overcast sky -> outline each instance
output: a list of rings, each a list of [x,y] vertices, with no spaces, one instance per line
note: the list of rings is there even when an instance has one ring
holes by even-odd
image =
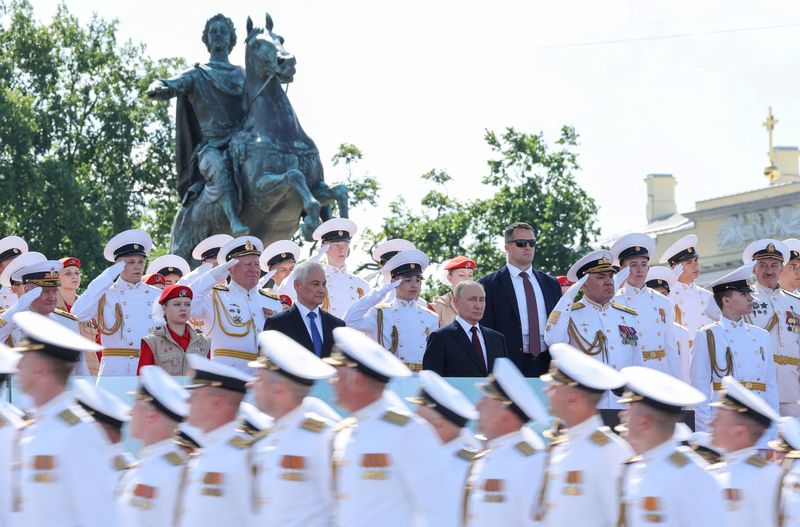
[[[800,2],[727,0],[532,1],[426,1],[384,2],[369,0],[175,1],[99,2],[67,1],[68,7],[84,21],[95,11],[102,17],[119,19],[121,38],[144,42],[151,57],[183,56],[189,63],[208,59],[200,38],[205,20],[219,11],[234,19],[240,41],[230,58],[243,66],[244,23],[249,14],[261,26],[268,8],[288,50],[297,56],[298,72],[288,92],[303,126],[319,147],[329,181],[341,180],[342,172],[331,167],[330,158],[342,141],[358,145],[366,157],[359,168],[377,177],[383,186],[383,204],[401,193],[413,204],[430,188],[418,182],[419,175],[433,168],[444,169],[454,177],[448,191],[460,197],[479,197],[489,151],[483,141],[484,130],[513,126],[528,133],[542,131],[552,141],[563,123],[574,125],[581,137],[578,181],[598,201],[600,225],[605,236],[645,222],[646,193],[643,178],[649,173],[673,173],[677,178],[678,211],[692,210],[697,200],[766,186],[762,170],[768,164],[766,131],[761,125],[771,104],[777,118],[776,145],[800,145],[800,98],[797,94],[800,51]],[[51,0],[33,0],[37,16],[47,22],[58,4]],[[375,222],[377,215],[354,214],[359,223]]]

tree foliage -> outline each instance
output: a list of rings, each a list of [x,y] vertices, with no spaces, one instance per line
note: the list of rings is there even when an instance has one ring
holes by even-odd
[[[21,235],[33,249],[55,258],[67,255],[79,257],[90,275],[107,264],[102,261],[102,245],[114,234],[127,228],[144,227],[153,235],[156,245],[166,245],[177,202],[174,184],[172,125],[168,106],[149,102],[142,94],[152,78],[169,76],[183,64],[177,59],[154,61],[146,56],[144,45],[117,41],[117,22],[94,17],[84,25],[62,4],[50,24],[39,24],[28,1],[0,2],[0,209],[0,233]]]

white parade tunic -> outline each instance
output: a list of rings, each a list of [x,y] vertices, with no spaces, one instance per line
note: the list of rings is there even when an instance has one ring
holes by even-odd
[[[96,317],[103,347],[98,376],[136,376],[139,353],[142,338],[148,335],[151,328],[163,322],[163,318],[154,316],[153,305],[159,298],[161,291],[140,281],[135,284],[125,281],[119,276],[116,280],[104,273],[92,281],[73,306],[71,313],[81,321],[86,321]]]
[[[352,305],[367,294],[370,290],[369,284],[364,280],[359,277],[347,272],[347,266],[339,268],[335,267],[330,264],[325,264],[325,271],[327,282],[327,294],[322,306],[323,309],[338,318],[343,319]]]
[[[4,286],[0,286],[0,310],[4,311],[12,307],[16,304],[18,299],[17,295],[12,292],[10,287]]]
[[[117,501],[117,509],[120,527],[159,527],[175,525],[176,509],[179,505],[179,493],[186,478],[188,457],[171,438],[143,448],[140,461],[124,475],[122,489]]]
[[[689,334],[690,346],[692,346],[696,331],[702,327],[718,320],[720,316],[719,309],[716,305],[711,292],[693,283],[687,284],[676,280],[668,296],[675,306],[675,322],[687,328]]]
[[[277,418],[267,437],[255,444],[258,473],[257,479],[259,503],[259,514],[264,524],[272,524],[284,527],[328,527],[333,523],[331,442],[333,433],[332,423],[319,415],[308,411],[302,404],[281,418]]]
[[[623,466],[623,496],[621,506],[625,520],[618,525],[626,527],[645,527],[657,524],[662,527],[704,527],[727,525],[721,490],[714,478],[695,462],[687,447],[678,447],[673,440],[669,440],[635,458],[639,460]]]
[[[466,507],[465,498],[465,489],[472,464],[482,449],[482,444],[466,429],[462,429],[458,437],[443,445],[446,457],[443,475],[447,480],[442,482],[442,490],[447,494],[442,504],[452,516],[447,521],[447,525],[461,525]]]
[[[353,414],[353,419],[345,419],[337,429],[334,441],[334,484],[336,515],[335,526],[343,527],[450,527],[452,515],[442,506],[445,492],[441,487],[445,453],[433,431],[423,422],[406,410],[393,406],[389,394],[385,393],[380,399]]]
[[[11,519],[14,512],[14,503],[19,497],[19,484],[18,480],[20,473],[13,467],[20,455],[19,441],[23,425],[22,412],[13,406],[5,400],[5,395],[0,388],[0,526],[16,526],[13,522],[17,518]]]
[[[706,469],[714,476],[722,490],[725,505],[727,509],[727,521],[723,524],[732,527],[777,526],[777,506],[781,485],[782,472],[779,466],[760,457],[755,448],[747,448],[724,455],[722,462],[710,466]]]
[[[56,522],[60,527],[104,527],[116,525],[113,506],[116,476],[108,456],[108,441],[92,418],[76,404],[71,394],[65,392],[36,410],[34,414],[34,423],[24,429],[20,446],[22,467],[20,481],[21,509],[20,524],[26,527],[51,526]]]
[[[783,478],[781,496],[781,500],[779,514],[782,515],[784,522],[783,527],[800,527],[800,452],[795,451],[793,459],[787,459],[788,468]]]

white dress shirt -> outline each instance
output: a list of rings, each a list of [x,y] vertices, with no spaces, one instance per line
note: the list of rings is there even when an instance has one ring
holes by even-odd
[[[523,279],[520,275],[523,273],[527,274],[533,288],[537,307],[540,339],[540,349],[543,351],[546,347],[544,339],[544,335],[547,316],[543,293],[539,284],[532,271],[532,267],[522,270],[509,263],[507,265],[509,270],[520,316],[523,349],[523,353],[530,353],[529,349],[529,332],[527,306]]]
[[[298,301],[295,305],[296,305],[301,316],[303,320],[304,324],[313,343],[313,339],[311,331],[311,321],[308,315],[311,312],[308,308]],[[320,338],[322,339],[323,334],[320,311],[319,306],[312,311],[317,315],[314,321],[316,326],[319,333]]]
[[[484,360],[484,364],[488,367],[489,362],[487,349],[483,335],[480,327],[478,324],[472,325],[459,316],[455,319],[466,333],[468,339],[471,343],[472,339],[472,335],[471,328],[474,327],[478,329],[477,333],[480,344],[482,349]]]

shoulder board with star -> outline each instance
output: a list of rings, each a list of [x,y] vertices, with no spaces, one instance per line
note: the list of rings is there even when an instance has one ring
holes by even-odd
[[[457,457],[466,461],[473,461],[476,457],[478,455],[479,451],[473,449],[467,448],[462,448],[456,453],[456,457]]]
[[[680,468],[688,464],[690,461],[689,457],[682,453],[677,451],[675,451],[669,456],[668,460],[674,465]]]
[[[59,309],[61,308],[55,308],[54,313],[63,317],[67,318],[71,320],[78,321],[78,319],[79,318],[65,310]]]
[[[252,446],[253,442],[252,438],[247,438],[237,435],[228,441],[228,444],[238,449],[244,449],[248,448]]]
[[[178,453],[173,451],[165,454],[162,457],[170,464],[174,466],[178,466],[186,463],[187,459],[182,456]]]
[[[785,293],[789,296],[795,298],[795,299],[800,300],[800,296],[795,292],[788,291],[784,289],[783,292]]]
[[[407,424],[410,420],[410,416],[398,412],[394,410],[389,410],[382,415],[382,420],[398,426],[403,426]]]
[[[581,302],[579,301],[572,304],[571,305],[571,310],[578,310],[583,308],[587,306]]]
[[[619,304],[615,302],[611,302],[610,305],[614,308],[621,311],[634,315],[638,315],[637,311],[635,309]]]
[[[765,467],[768,463],[765,459],[758,455],[755,454],[746,459],[746,464],[759,468]]]
[[[535,447],[529,443],[525,441],[521,441],[515,444],[515,449],[524,456],[528,457],[534,454],[536,451]]]
[[[219,291],[229,291],[229,287],[226,285],[218,284],[214,286],[213,285],[213,289]]]
[[[320,433],[325,430],[328,426],[327,422],[323,420],[313,416],[308,416],[301,424],[300,428],[314,433]]]
[[[609,443],[611,439],[608,434],[609,432],[605,431],[602,429],[598,429],[590,435],[589,440],[594,444],[598,446],[604,446]]]
[[[65,422],[69,426],[73,426],[79,423],[88,418],[90,418],[89,414],[79,407],[71,407],[64,410],[58,414],[58,418]]]
[[[281,300],[280,296],[272,292],[268,291],[265,289],[261,289],[260,288],[259,293],[264,296],[278,301],[281,302]]]

